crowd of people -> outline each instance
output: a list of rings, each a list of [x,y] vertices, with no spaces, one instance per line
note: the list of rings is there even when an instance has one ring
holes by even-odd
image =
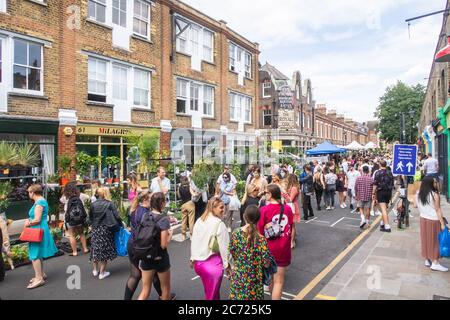
[[[184,175],[177,190],[182,212],[181,232],[182,240],[190,239],[190,265],[203,282],[205,300],[219,300],[223,276],[227,276],[230,281],[230,300],[264,300],[264,285],[270,291],[273,300],[281,299],[287,269],[292,261],[292,251],[297,245],[297,224],[314,216],[314,207],[319,211],[326,210],[330,215],[338,204],[340,208],[360,215],[362,230],[370,228],[372,216],[381,215],[380,232],[392,232],[388,211],[397,181],[401,185],[402,178],[392,175],[390,155],[354,156],[343,158],[337,156],[331,157],[325,162],[315,160],[306,164],[299,170],[288,164],[272,166],[270,175],[264,177],[261,166],[250,165],[245,175],[245,188],[243,196],[240,200],[237,193],[237,181],[229,166],[225,166],[223,172],[216,181],[215,194],[209,197],[206,191],[198,189],[188,175]],[[149,299],[153,285],[161,300],[175,299],[176,295],[171,292],[171,267],[169,246],[174,232],[167,214],[169,200],[170,182],[161,166],[147,191],[139,186],[135,174],[128,177],[130,209],[130,238],[127,246],[130,274],[125,286],[124,299],[131,301],[141,281],[142,289],[138,296],[139,301]],[[92,265],[92,275],[102,280],[111,275],[107,269],[108,263],[117,257],[114,236],[123,225],[108,189],[97,182],[90,210],[86,210],[83,203],[89,197],[79,192],[76,182],[71,182],[65,187],[61,201],[64,205],[66,234],[69,238],[73,256],[78,256],[76,236],[80,240],[83,254],[89,254]],[[445,228],[445,220],[442,213],[436,175],[439,170],[431,156],[423,164],[425,171],[421,186],[416,198],[421,217],[422,254],[426,261],[425,265],[435,271],[448,271],[439,261],[439,244],[436,235]],[[29,244],[29,257],[33,264],[35,275],[28,284],[29,290],[45,285],[47,277],[44,271],[43,259],[53,256],[57,250],[47,222],[48,206],[40,185],[32,185],[29,189],[29,196],[35,203],[30,212],[24,228],[39,228],[43,230],[42,240]],[[91,243],[89,249],[84,232],[88,224],[91,232]],[[9,246],[6,242],[6,254],[10,257]]]

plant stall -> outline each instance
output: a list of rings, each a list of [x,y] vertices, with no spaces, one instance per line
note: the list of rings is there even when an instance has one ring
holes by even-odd
[[[72,169],[72,160],[70,157],[66,156],[62,155],[64,156],[60,156],[58,161],[59,167],[59,171],[61,179],[60,182],[61,186],[65,186],[66,184],[70,182],[70,177]]]

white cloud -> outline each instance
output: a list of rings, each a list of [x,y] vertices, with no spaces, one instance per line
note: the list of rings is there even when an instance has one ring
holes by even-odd
[[[412,84],[424,82],[423,78],[428,77],[442,21],[442,15],[414,21],[411,27],[411,39],[409,39],[407,25],[405,19],[445,8],[445,0],[365,0],[282,0],[275,2],[271,0],[248,1],[236,0],[183,0],[214,18],[226,20],[231,28],[251,40],[260,43],[262,52],[260,59],[262,63],[267,60],[288,75],[299,69],[303,76],[312,79],[316,101],[327,103],[329,107],[361,121],[372,119],[379,98],[384,92],[385,88],[399,80]]]

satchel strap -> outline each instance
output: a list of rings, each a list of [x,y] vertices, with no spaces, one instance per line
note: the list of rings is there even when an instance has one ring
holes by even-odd
[[[284,204],[282,204],[280,203],[281,208],[280,208],[279,223],[281,224],[283,214],[284,210]]]

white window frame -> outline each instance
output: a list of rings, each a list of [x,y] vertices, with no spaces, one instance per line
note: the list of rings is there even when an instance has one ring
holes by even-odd
[[[213,63],[214,59],[214,33],[209,30],[205,29],[203,29],[203,60],[208,62]],[[206,43],[206,40],[209,36],[211,40],[211,43],[209,44]],[[206,55],[206,50],[210,51],[209,52],[209,56]]]
[[[268,89],[268,90],[272,89],[272,83],[270,82],[263,82],[262,91],[262,97],[265,98],[270,98],[271,96],[270,91],[268,95],[265,94],[265,90]]]
[[[230,121],[241,122],[248,124],[250,124],[252,120],[252,114],[253,100],[251,97],[241,94],[234,92],[230,92],[229,95],[230,117]],[[248,111],[249,117],[248,121],[246,117]]]
[[[197,81],[193,81],[189,79],[178,77],[180,78],[176,78],[176,86],[177,90],[176,94],[177,98],[177,104],[179,100],[185,101],[185,112],[179,112],[177,109],[177,113],[181,114],[192,115],[200,115],[204,118],[214,118],[215,98],[215,87],[211,85]],[[193,86],[198,87],[198,95],[196,100],[198,103],[198,110],[193,110],[191,105],[193,100],[192,94]],[[206,93],[205,95],[206,88],[212,88],[212,101],[206,100]],[[211,114],[204,113],[205,103],[209,103],[211,108]],[[184,97],[183,92],[179,92],[180,85],[185,86],[185,95]]]
[[[177,110],[177,113],[186,114],[188,113],[188,110],[190,110],[189,101],[190,100],[189,95],[190,90],[189,85],[189,81],[185,80],[186,79],[177,78],[176,81],[176,86],[177,90],[176,94],[177,98],[177,105],[179,100],[185,101],[185,111],[181,112]],[[178,85],[183,85],[185,92],[183,96],[183,90],[179,90],[180,86]]]
[[[5,44],[4,38],[0,36],[0,84],[5,83],[5,77],[6,61],[4,61],[3,57],[5,54],[6,45]],[[0,0],[1,1],[3,0]]]
[[[133,30],[133,34],[140,36],[149,40],[151,39],[151,4],[145,1],[139,0],[134,0],[133,5],[133,22],[132,26]],[[142,34],[139,32],[134,30],[134,21],[137,20],[141,23],[146,23],[147,25],[147,35]],[[134,8],[137,2],[138,3],[139,3],[141,14],[142,12],[143,6],[147,6],[148,8],[148,18],[143,17],[140,13],[138,16],[135,12]]]
[[[189,85],[189,109],[191,113],[196,113],[200,112],[200,94],[202,86],[197,83],[193,82],[192,81]],[[196,93],[196,95],[194,94],[192,93]],[[196,108],[196,109],[193,108],[197,107]]]
[[[121,7],[121,1],[123,0],[112,0],[112,8],[111,6],[112,12],[112,20],[111,20],[114,25],[117,25],[122,27],[125,28],[127,27],[127,0],[125,0],[125,9],[124,11]],[[114,11],[118,11],[118,19],[119,19],[118,23],[114,22]],[[122,24],[123,22],[121,18],[122,17],[121,13],[125,13],[125,21],[124,25]],[[114,4],[115,1],[118,1],[119,6],[117,8]]]
[[[134,68],[133,77],[133,103],[136,108],[147,108],[151,110],[151,77],[151,72],[149,71],[137,68]],[[140,92],[147,91],[147,106],[143,104],[136,104],[136,89]],[[147,79],[148,86],[144,87],[141,82],[136,79],[139,73],[141,78],[146,74],[148,77],[148,81]],[[139,101],[142,102],[141,100],[142,96],[139,96]]]
[[[211,117],[215,116],[214,115],[214,99],[215,101],[214,87],[206,85],[204,85],[203,88],[203,115]],[[209,89],[211,94],[210,100],[208,100],[209,98],[207,92]]]
[[[113,96],[113,100],[117,100],[128,101],[129,95],[128,91],[128,87],[129,75],[130,71],[128,66],[121,65],[116,63],[113,63],[112,68],[112,80]],[[122,91],[120,90],[125,90],[125,96],[122,96]],[[115,74],[117,69],[120,73],[120,75]],[[125,76],[124,78],[122,77],[123,73],[124,72],[125,72]],[[120,94],[117,97],[116,94]]]
[[[19,93],[38,95],[43,95],[44,93],[44,45],[41,43],[36,42],[15,37],[13,37],[11,42],[12,56],[11,54],[12,59],[11,64],[12,68],[11,69],[11,83],[12,91]],[[40,90],[34,90],[28,89],[28,73],[27,71],[26,82],[27,89],[14,88],[14,66],[18,65],[17,66],[21,67],[25,67],[28,71],[28,69],[36,69],[40,70]],[[27,65],[23,65],[21,64],[15,63],[15,41],[22,41],[27,43],[27,52],[26,57],[27,61]],[[39,68],[28,65],[29,61],[29,44],[31,43],[40,46],[41,50],[40,55],[41,53],[41,67]]]
[[[230,43],[229,50],[229,70],[233,72],[237,72],[236,68],[237,56],[237,46],[232,43]]]
[[[108,20],[107,17],[107,0],[104,0],[104,1],[104,3],[102,2],[103,0],[89,0],[88,3],[88,18],[96,21],[100,23],[106,24]],[[97,13],[98,7],[101,7],[99,6],[104,7],[105,13],[105,21],[102,21],[98,20]],[[94,15],[91,15],[89,11],[89,3],[94,3],[94,6],[95,10]]]
[[[245,72],[245,77],[249,79],[252,79],[252,55],[248,51],[244,51]]]
[[[100,59],[96,57],[89,57],[88,64],[88,95],[91,94],[101,96],[105,95],[105,103],[107,102],[109,97],[108,96],[108,73],[109,61]],[[100,62],[105,64],[105,79],[94,78],[90,78],[89,75],[89,62],[91,61],[95,61],[95,71],[96,77],[98,74],[97,69],[97,63]],[[104,93],[99,91],[94,91],[89,88],[89,81],[93,81],[97,83],[100,82],[105,84],[105,91]]]
[[[196,43],[197,49],[197,54],[200,58],[201,61],[205,61],[210,63],[214,63],[215,34],[213,31],[196,23],[195,23],[184,17],[182,18],[189,22],[189,26],[185,30],[185,31],[177,36],[176,41],[176,52],[184,54],[194,56],[194,52],[193,43]],[[210,48],[205,42],[205,34],[210,34],[212,42]],[[194,28],[198,30],[198,39],[194,42],[192,29]],[[205,57],[205,49],[207,48],[211,50],[211,57]],[[185,44],[184,50],[181,46],[181,40],[183,40]]]
[[[0,12],[6,12],[6,0],[0,0]]]

